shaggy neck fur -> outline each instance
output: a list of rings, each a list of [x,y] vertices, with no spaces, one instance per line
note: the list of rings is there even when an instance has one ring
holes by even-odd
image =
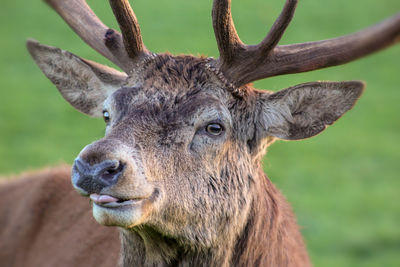
[[[219,246],[214,248],[198,249],[188,246],[182,246],[175,239],[164,236],[150,227],[141,227],[134,230],[121,230],[122,249],[121,266],[125,267],[138,266],[311,266],[305,247],[293,214],[289,205],[281,194],[263,173],[260,166],[253,188],[255,192],[251,210],[247,218],[246,226],[236,240],[227,241],[226,237],[221,236]]]
[[[229,257],[225,256],[228,251],[224,247],[213,249],[209,249],[199,250],[191,248],[186,248],[178,244],[176,240],[166,237],[150,228],[143,228],[135,231],[121,230],[121,239],[122,243],[121,254],[121,267],[144,266],[228,266],[228,261]]]

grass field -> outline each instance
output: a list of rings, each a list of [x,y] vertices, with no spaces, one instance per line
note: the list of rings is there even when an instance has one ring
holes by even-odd
[[[326,131],[317,137],[299,142],[277,142],[270,149],[264,160],[265,169],[271,179],[282,190],[294,207],[315,266],[400,266],[400,61],[400,44],[387,50],[350,64],[309,73],[278,77],[257,82],[255,86],[265,89],[276,90],[300,83],[317,80],[363,80],[367,82],[367,90],[354,109]],[[1,39],[0,44],[0,174],[10,174],[64,162],[71,163],[82,147],[103,135],[104,126],[101,120],[91,119],[73,110],[33,63],[25,49],[25,41],[29,36],[44,43],[66,49],[83,57],[109,64],[87,46],[41,1],[4,0],[0,12]],[[218,56],[211,24],[211,0],[162,0],[154,1],[136,0],[131,2],[141,24],[144,41],[149,49],[154,52],[191,53]],[[400,0],[318,0],[301,0],[296,15],[281,44],[331,38],[358,30],[381,20],[400,11]],[[283,0],[233,0],[233,13],[236,26],[243,41],[247,43],[255,43],[261,40],[283,6]],[[101,19],[110,27],[117,27],[107,1],[91,0],[90,4]]]

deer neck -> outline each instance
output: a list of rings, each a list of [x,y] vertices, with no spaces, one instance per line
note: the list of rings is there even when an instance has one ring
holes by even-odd
[[[232,257],[231,262],[231,266],[311,266],[305,246],[294,215],[290,206],[282,194],[276,188],[260,169],[259,174],[260,179],[256,179],[255,190],[257,190],[252,205],[251,211],[246,225],[234,248],[235,253]]]
[[[120,265],[121,267],[144,266],[229,266],[229,257],[227,254],[230,250],[223,245],[213,249],[196,249],[183,247],[176,240],[166,237],[150,228],[145,227],[141,227],[141,229],[131,230],[121,230],[121,240],[122,244],[121,249],[121,258]]]
[[[219,245],[213,248],[201,249],[195,249],[181,245],[176,240],[166,237],[149,227],[143,227],[133,230],[121,230],[122,249],[121,254],[121,267],[140,266],[259,266],[310,266],[308,256],[293,213],[289,205],[282,195],[261,171],[259,179],[255,179],[254,189],[256,190],[246,225],[238,237],[231,239],[226,237],[221,237]]]
[[[179,246],[174,240],[166,238],[147,227],[144,227],[140,229],[130,230],[122,229],[120,234],[121,238],[121,267],[140,266],[168,266],[170,259],[176,258],[179,253]]]

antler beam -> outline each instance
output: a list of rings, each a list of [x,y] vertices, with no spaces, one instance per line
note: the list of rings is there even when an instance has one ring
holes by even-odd
[[[274,57],[279,68],[274,72],[270,72],[268,76],[309,71],[337,65],[343,64],[367,55],[400,41],[400,13],[382,22],[364,30],[349,35],[327,40],[320,41],[279,46],[275,48]],[[285,63],[290,61],[290,64]]]
[[[381,23],[359,32],[349,35],[333,39],[321,41],[288,45],[277,46],[293,16],[298,0],[287,0],[283,10],[266,37],[260,44],[253,46],[243,44],[235,31],[230,9],[230,0],[214,0],[213,11],[213,25],[220,53],[220,57],[217,62],[217,66],[229,81],[236,86],[240,86],[256,80],[278,75],[303,72],[343,64],[382,49],[400,40],[400,13]]]
[[[129,71],[131,68],[131,63],[123,59],[128,57],[128,55],[124,48],[120,34],[116,32],[113,33],[114,45],[113,43],[114,50],[110,50],[106,45],[104,37],[109,36],[110,28],[103,24],[90,8],[84,0],[43,0],[48,4],[58,13],[77,34],[83,41],[102,55],[120,67],[125,71]]]
[[[85,0],[43,0],[48,4],[57,12],[78,35],[84,41],[95,50],[120,67],[126,72],[130,72],[133,69],[135,61],[147,56],[149,54],[142,41],[139,25],[134,13],[131,8],[128,0],[110,0],[110,4],[122,31],[122,35],[118,32],[104,25],[87,4]]]

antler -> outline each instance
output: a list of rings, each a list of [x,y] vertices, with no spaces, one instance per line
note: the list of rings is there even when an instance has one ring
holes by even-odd
[[[303,72],[343,64],[382,49],[400,40],[400,13],[372,27],[353,34],[333,39],[321,41],[277,46],[292,18],[297,4],[298,0],[287,0],[282,12],[263,41],[259,45],[252,46],[243,44],[238,36],[233,23],[230,8],[231,0],[214,0],[212,16],[215,35],[217,40],[220,56],[217,62],[218,67],[228,80],[236,86],[240,86],[256,80],[278,75]]]
[[[59,14],[78,35],[81,39],[98,52],[120,67],[126,72],[130,72],[133,69],[135,60],[139,60],[150,55],[143,44],[138,23],[136,18],[129,4],[128,0],[110,0],[110,4],[119,24],[122,34],[104,25],[87,4],[85,0],[43,0],[48,4]]]
[[[138,22],[134,13],[130,5],[128,0],[109,0],[110,4],[112,8],[114,14],[119,24],[123,37],[123,41],[125,45],[125,48],[131,59],[145,55],[144,56],[148,54],[147,50],[144,45],[142,40],[140,28]]]

